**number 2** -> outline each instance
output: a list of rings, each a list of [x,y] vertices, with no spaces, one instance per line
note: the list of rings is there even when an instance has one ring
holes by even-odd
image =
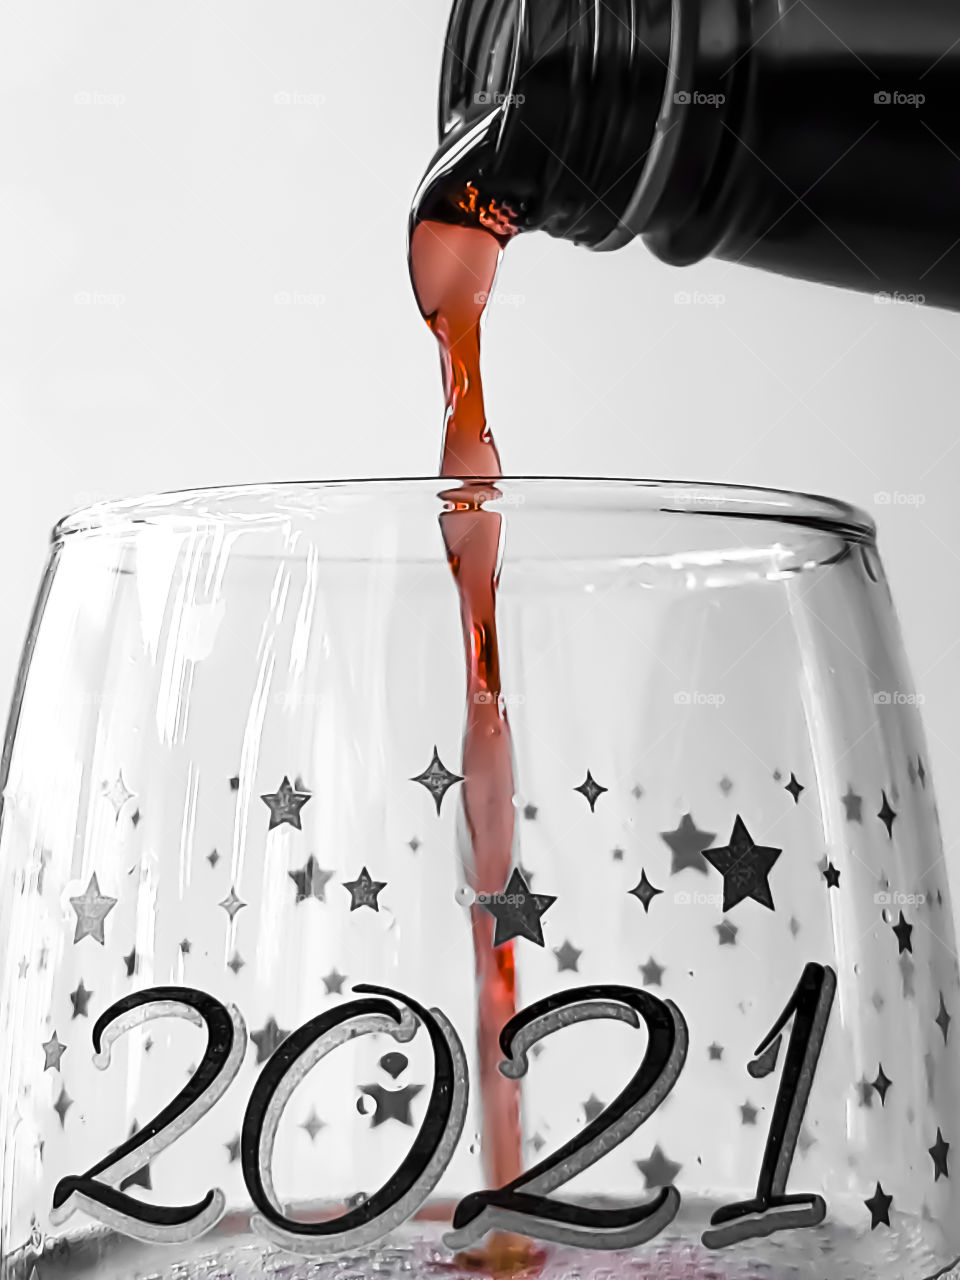
[[[155,987],[119,1000],[99,1018],[93,1029],[94,1065],[103,1071],[110,1065],[111,1047],[124,1033],[149,1020],[177,1016],[206,1029],[208,1038],[202,1061],[185,1087],[152,1121],[85,1173],[61,1178],[54,1191],[51,1222],[58,1226],[78,1210],[120,1233],[145,1242],[176,1243],[195,1239],[216,1224],[226,1208],[223,1191],[212,1189],[200,1202],[183,1206],[153,1206],[129,1196],[118,1189],[124,1180],[137,1172],[194,1126],[222,1097],[240,1069],[247,1046],[246,1026],[237,1008],[227,1007],[208,994],[190,988]]]

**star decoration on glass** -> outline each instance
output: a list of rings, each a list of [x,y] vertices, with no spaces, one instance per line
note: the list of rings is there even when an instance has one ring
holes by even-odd
[[[939,1181],[941,1177],[949,1178],[948,1155],[951,1144],[945,1141],[940,1128],[938,1127],[935,1145],[927,1150],[934,1163],[935,1175],[935,1182]]]
[[[525,820],[532,821],[536,820],[538,815],[538,806],[528,803],[523,806],[523,817]]]
[[[115,813],[115,818],[118,822],[121,811],[124,807],[135,795],[125,784],[121,770],[117,773],[117,778],[111,783],[103,782],[101,792],[111,805]]]
[[[658,964],[652,956],[651,956],[645,964],[639,966],[641,974],[642,972],[644,985],[649,986],[662,986],[662,976],[665,971],[665,967]]]
[[[715,929],[718,935],[718,944],[721,946],[735,946],[738,932],[738,927],[728,920],[723,920],[720,924],[716,925]]]
[[[741,817],[737,815],[728,846],[704,850],[704,857],[723,877],[724,887],[722,908],[725,913],[749,897],[772,911],[775,909],[768,877],[782,851],[777,848],[755,845]]]
[[[723,1047],[716,1042],[713,1042],[708,1048],[708,1057],[710,1061],[722,1061],[724,1051]]]
[[[612,850],[611,856],[614,861],[623,862],[625,852],[622,847],[618,846]]]
[[[873,1103],[873,1084],[867,1080],[865,1076],[854,1085],[859,1098],[859,1104],[862,1109],[872,1109]]]
[[[320,867],[315,857],[311,854],[301,870],[288,872],[289,877],[296,887],[296,893],[295,904],[299,904],[312,897],[322,902],[326,902],[325,891],[326,884],[333,876],[333,872]]]
[[[238,775],[233,775],[228,781],[231,792],[238,792],[240,784],[240,779]]]
[[[75,991],[70,994],[70,998],[73,1009],[72,1019],[80,1017],[88,1017],[88,1004],[94,993],[86,989],[81,978]]]
[[[541,918],[556,900],[555,896],[532,893],[528,884],[519,868],[514,868],[503,892],[499,894],[477,894],[477,903],[495,919],[493,946],[498,947],[516,938],[524,938],[541,947],[545,945],[542,931]]]
[[[233,956],[227,963],[227,967],[231,969],[234,975],[238,975],[244,966],[245,968],[245,962],[240,955],[235,949]]]
[[[888,837],[892,839],[892,830],[894,822],[897,816],[896,812],[891,807],[885,791],[882,791],[882,806],[877,816],[883,823],[887,831]]]
[[[589,805],[591,812],[595,812],[595,806],[597,801],[602,794],[606,793],[608,789],[595,781],[588,769],[584,782],[574,789],[574,791],[584,796]]]
[[[844,805],[846,821],[853,822],[862,823],[862,805],[863,801],[861,796],[854,792],[852,785],[848,783],[847,793],[841,797],[842,804]]]
[[[914,964],[911,954],[901,954],[899,958],[899,966],[901,975],[902,991],[903,998],[908,998],[915,997],[914,978]]]
[[[118,1188],[119,1192],[124,1192],[134,1187],[139,1187],[148,1191],[153,1191],[149,1161],[121,1181]],[[138,1132],[138,1124],[135,1119],[127,1139],[131,1138]]]
[[[397,1089],[387,1089],[379,1084],[362,1085],[360,1091],[375,1104],[370,1127],[375,1128],[389,1120],[393,1119],[404,1125],[413,1126],[410,1110],[412,1101],[423,1089],[422,1085],[413,1084]]]
[[[74,945],[87,937],[91,937],[102,946],[105,944],[105,920],[110,911],[116,906],[117,900],[101,894],[97,877],[94,872],[84,895],[70,898],[70,904],[77,917],[74,939]]]
[[[941,991],[939,1002],[939,1010],[935,1022],[942,1034],[945,1046],[948,1041],[949,1029],[952,1019],[946,1008],[943,994]]]
[[[285,823],[297,830],[302,830],[301,821],[301,810],[311,798],[311,793],[297,790],[291,783],[285,774],[276,792],[262,794],[260,798],[267,806],[270,811],[268,832]]]
[[[69,1096],[66,1091],[65,1087],[61,1086],[59,1095],[53,1105],[54,1109],[57,1114],[61,1124],[61,1128],[65,1128],[65,1121],[66,1115],[73,1104],[73,1100]]]
[[[289,1037],[290,1032],[279,1027],[274,1017],[270,1016],[261,1031],[252,1032],[250,1038],[257,1051],[257,1065],[261,1064],[271,1057],[280,1044]]]
[[[670,1160],[658,1144],[647,1160],[634,1162],[644,1177],[646,1189],[653,1189],[672,1185],[682,1169],[682,1165]]]
[[[716,837],[716,833],[699,830],[690,813],[683,815],[676,830],[659,833],[670,849],[672,856],[671,874],[674,875],[687,868],[693,869],[705,874],[709,874],[704,853]]]
[[[187,956],[191,954],[192,948],[192,944],[189,939],[183,938],[179,944],[179,950],[183,956]]]
[[[653,886],[647,877],[645,870],[643,868],[640,882],[628,892],[642,903],[645,913],[649,913],[650,906],[655,897],[661,895],[663,891]],[[615,857],[617,851],[613,851]]]
[[[18,967],[18,973],[20,978],[25,977],[29,967],[29,963],[24,956],[20,961]]]
[[[554,948],[554,953],[558,966],[558,972],[579,972],[578,965],[582,951],[573,946],[568,939],[558,948]]]
[[[211,868],[215,869],[220,859],[220,855],[217,849],[215,847],[207,857],[207,860]]]
[[[335,967],[329,974],[322,978],[323,983],[327,994],[342,994],[343,985],[346,980],[346,976],[338,972]]]
[[[589,1123],[598,1118],[605,1108],[605,1104],[598,1099],[593,1092],[590,1096],[582,1105],[586,1122]]]
[[[757,1121],[758,1110],[748,1101],[739,1107],[741,1118],[741,1124],[747,1126],[755,1126]]]
[[[644,794],[643,788],[637,783],[631,790],[631,794],[636,800],[640,800]]]
[[[840,872],[831,861],[828,861],[822,872],[823,877],[829,889],[839,888],[840,882]]]
[[[925,789],[926,777],[926,772],[922,758],[919,754],[917,757],[917,776],[923,788]]]
[[[791,916],[788,926],[793,937],[796,938],[801,930],[800,922],[797,920],[795,916]]]
[[[386,886],[388,882],[376,882],[372,878],[364,865],[357,879],[349,882],[343,882],[343,886],[350,893],[351,899],[350,908],[351,912],[362,907],[371,908],[374,912],[379,912],[378,896]]]
[[[420,841],[415,835],[407,842],[407,846],[411,851],[412,853],[416,854],[422,846]]]
[[[801,793],[805,790],[804,786],[800,784],[793,772],[791,772],[789,781],[784,788],[792,797],[795,803],[798,804]]]
[[[864,1201],[871,1214],[871,1229],[874,1230],[880,1225],[890,1226],[889,1212],[893,1203],[893,1197],[885,1194],[880,1183],[878,1181],[873,1197]]]
[[[463,777],[452,772],[445,767],[440,759],[436,745],[434,745],[432,758],[428,766],[421,774],[414,776],[410,780],[419,783],[430,793],[435,803],[438,816],[440,815],[442,801],[447,791],[458,782],[463,781]]]
[[[122,957],[127,977],[133,977],[136,971],[137,965],[137,953],[134,947],[128,954]]]
[[[881,1064],[880,1064],[877,1077],[872,1083],[872,1087],[876,1092],[880,1098],[882,1105],[885,1105],[886,1096],[893,1082],[886,1075]]]
[[[66,1046],[59,1041],[56,1030],[50,1039],[42,1044],[45,1057],[44,1071],[51,1070],[60,1070],[60,1064],[62,1057],[66,1050]]]
[[[224,1145],[228,1153],[228,1160],[230,1164],[239,1162],[240,1158],[241,1141],[239,1134],[237,1137]]]
[[[732,790],[734,785],[730,778],[725,775],[718,781],[718,786],[724,796],[728,796]]]
[[[899,913],[899,919],[898,924],[891,926],[897,938],[899,949],[899,955],[907,952],[912,954],[912,938],[913,926],[907,922],[902,911]]]
[[[236,916],[247,904],[239,898],[235,891],[235,887],[232,886],[229,895],[222,901],[218,904],[227,914],[232,924]]]
[[[324,1122],[318,1117],[315,1108],[313,1108],[307,1118],[300,1124],[300,1128],[306,1132],[311,1142],[314,1143],[317,1136],[322,1129],[326,1127]]]
[[[816,1144],[816,1141],[805,1127],[802,1127],[798,1136],[798,1148],[801,1155],[806,1155],[809,1150]]]

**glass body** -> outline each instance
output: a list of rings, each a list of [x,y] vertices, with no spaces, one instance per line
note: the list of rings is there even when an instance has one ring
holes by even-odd
[[[427,1270],[745,1280],[761,1277],[926,1280],[960,1255],[960,1220],[950,1143],[960,1140],[956,1050],[960,979],[932,786],[915,697],[869,521],[843,504],[772,492],[626,481],[506,480],[485,501],[502,522],[498,617],[504,712],[512,728],[515,789],[511,880],[478,887],[461,805],[465,670],[457,594],[438,523],[455,482],[431,480],[278,486],[190,493],[94,508],[60,525],[28,638],[5,748],[0,839],[2,1280],[362,1275]],[[505,1034],[478,1019],[476,945],[494,945],[515,1015]],[[490,1147],[516,1140],[526,1172],[500,1196],[476,1198],[495,1181]],[[493,1110],[489,1063],[516,1084],[518,1112]]]

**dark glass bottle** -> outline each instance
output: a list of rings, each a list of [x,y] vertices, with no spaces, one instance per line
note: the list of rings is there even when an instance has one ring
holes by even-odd
[[[960,4],[955,0],[574,0],[455,0],[442,67],[439,152],[416,200],[416,216],[446,216],[466,180],[511,207],[521,228],[537,229],[599,249],[616,249],[638,236],[664,261],[682,266],[711,255],[798,277],[866,291],[919,297],[931,303],[960,309]]]

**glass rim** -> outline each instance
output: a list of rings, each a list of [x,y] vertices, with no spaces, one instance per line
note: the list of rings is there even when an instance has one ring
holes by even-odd
[[[357,498],[383,496],[393,490],[412,493],[426,492],[438,497],[463,485],[491,488],[485,504],[499,510],[497,490],[503,489],[503,507],[513,506],[517,489],[524,489],[524,502],[535,498],[544,509],[566,509],[573,513],[616,511],[622,514],[661,514],[765,520],[827,532],[855,542],[874,542],[877,529],[873,518],[857,506],[835,498],[808,492],[716,481],[693,481],[611,477],[511,475],[496,478],[423,476],[344,478],[254,483],[181,489],[97,502],[68,513],[55,524],[51,535],[53,543],[79,533],[115,532],[145,524],[196,523],[236,518],[243,525],[254,519],[260,506],[264,515],[310,514],[336,510],[323,504],[323,495]]]

